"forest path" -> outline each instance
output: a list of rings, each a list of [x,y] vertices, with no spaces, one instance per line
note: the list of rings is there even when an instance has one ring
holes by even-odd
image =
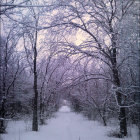
[[[67,106],[62,106],[56,114],[55,117],[47,121],[48,122],[47,125],[41,126],[39,130],[39,132],[34,132],[25,130],[26,127],[27,129],[27,122],[25,126],[25,123],[22,121],[10,123],[8,129],[8,134],[2,135],[3,140],[117,140],[119,139],[108,137],[107,136],[107,131],[111,130],[113,128],[109,127],[105,127],[95,121],[90,121],[83,117],[82,115],[71,112],[70,108]],[[131,139],[127,138],[127,140],[132,140],[132,137],[129,138]]]

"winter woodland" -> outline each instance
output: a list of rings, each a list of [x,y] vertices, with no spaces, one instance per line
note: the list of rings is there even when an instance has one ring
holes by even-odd
[[[5,140],[29,140],[33,139],[50,140],[94,140],[115,140],[116,138],[132,140],[136,140],[140,139],[140,4],[139,0],[19,0],[0,0],[0,139]]]

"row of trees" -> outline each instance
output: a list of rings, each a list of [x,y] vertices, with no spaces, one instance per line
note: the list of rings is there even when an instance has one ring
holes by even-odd
[[[44,112],[49,108],[49,100],[50,102],[50,106],[58,107],[60,95],[59,96],[60,91],[70,98],[73,106],[76,110],[81,111],[92,119],[99,115],[106,126],[107,124],[107,118],[111,118],[114,116],[118,115],[120,130],[120,136],[122,137],[127,135],[127,121],[128,117],[136,122],[139,122],[139,96],[140,76],[139,72],[140,54],[138,43],[139,35],[138,19],[139,13],[138,5],[140,1],[134,0],[128,0],[124,1],[120,0],[79,0],[39,1],[29,0],[18,3],[9,0],[9,2],[1,2],[1,15],[2,31],[1,56],[0,64],[1,78],[0,90],[1,92],[1,118],[4,118],[5,114],[4,107],[6,96],[11,95],[11,91],[15,92],[15,84],[16,86],[22,81],[28,83],[26,78],[22,74],[28,77],[31,72],[31,76],[29,79],[33,85],[34,98],[33,103],[33,122],[32,131],[38,131],[38,113],[41,122],[43,123]],[[7,75],[12,72],[13,67],[13,77],[11,78]],[[4,24],[8,22],[12,22],[12,25]],[[137,108],[135,113],[133,112],[134,108]],[[3,127],[3,123],[1,123],[1,128]],[[15,61],[12,57],[17,58]]]
[[[23,8],[17,8],[20,4],[15,5],[14,1],[10,1],[5,4],[2,4],[1,15],[1,24],[2,30],[1,34],[0,61],[0,76],[0,81],[1,117],[0,121],[1,129],[1,133],[5,132],[5,124],[6,118],[21,117],[26,114],[30,115],[33,110],[33,118],[32,131],[38,131],[38,118],[39,116],[40,123],[44,125],[44,119],[49,116],[58,109],[59,100],[58,89],[62,82],[64,72],[58,74],[58,70],[65,71],[61,68],[63,64],[62,62],[65,58],[57,56],[57,50],[51,46],[48,42],[38,37],[42,37],[38,30],[40,14],[42,13],[42,10],[38,10],[38,9],[31,6]],[[29,5],[33,5],[31,1],[27,1]],[[47,40],[45,35],[43,38]],[[10,8],[4,8],[8,6]],[[42,42],[39,41],[42,40]]]
[[[58,46],[66,46],[67,50],[72,54],[80,54],[84,57],[89,58],[95,63],[97,60],[98,65],[94,67],[101,67],[104,71],[94,69],[94,72],[87,72],[82,77],[80,71],[80,80],[87,81],[91,79],[98,79],[98,84],[100,84],[100,79],[104,79],[104,86],[106,81],[110,81],[109,86],[112,85],[112,92],[114,96],[118,110],[118,114],[120,129],[120,136],[127,136],[127,110],[132,110],[131,106],[132,107],[137,107],[137,114],[139,111],[139,73],[139,61],[140,53],[139,55],[138,36],[139,32],[138,17],[138,1],[133,1],[129,0],[124,2],[124,1],[109,0],[103,1],[104,0],[84,1],[75,1],[68,1],[62,2],[60,6],[63,10],[59,9],[56,17],[55,23],[60,24],[64,27],[66,31],[74,31],[78,34],[79,32],[83,34],[84,38],[81,42],[77,44],[72,41],[74,40],[66,39],[61,42],[59,42]],[[102,100],[96,103],[98,100],[93,98],[95,92],[98,88],[94,87],[94,91],[92,90],[92,99],[93,105],[97,108],[98,112],[102,118],[105,126],[104,115],[102,115],[100,107]],[[86,93],[88,84],[87,82],[84,89],[80,88],[84,95],[82,96],[90,96]],[[101,91],[103,95],[104,90],[101,90]],[[105,97],[109,95],[107,93]],[[79,101],[81,99],[75,99]],[[100,98],[102,99],[102,94]],[[139,120],[136,121],[139,122]]]

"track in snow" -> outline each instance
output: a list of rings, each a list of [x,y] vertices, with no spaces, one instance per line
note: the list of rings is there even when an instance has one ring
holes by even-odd
[[[94,121],[90,121],[83,117],[82,115],[71,112],[70,108],[67,106],[62,106],[56,114],[56,117],[49,120],[47,125],[41,126],[39,132],[25,131],[25,123],[20,121],[16,123],[12,123],[9,125],[8,134],[2,136],[3,138],[3,140],[117,140],[119,139],[107,137],[107,131],[108,131],[112,128],[108,127],[105,127],[99,124],[98,122]],[[136,140],[138,139],[134,138],[130,137],[132,138],[126,138],[126,140]]]

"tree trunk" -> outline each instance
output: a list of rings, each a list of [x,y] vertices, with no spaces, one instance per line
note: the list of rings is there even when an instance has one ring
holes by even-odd
[[[37,76],[35,72],[34,75],[34,79],[35,77],[34,82],[34,92],[35,94],[33,106],[33,119],[32,130],[34,131],[38,131],[38,96],[37,83]]]
[[[137,98],[138,106],[137,104],[138,112],[138,121],[139,135],[139,140],[140,138],[140,103],[139,105],[140,101],[140,47],[139,49],[139,54],[138,67],[138,72],[139,70],[138,77],[139,75],[138,84],[138,92],[139,90],[138,95],[138,100]],[[140,36],[140,31],[139,33],[139,38]]]
[[[122,101],[122,97],[121,93],[117,91],[116,93],[118,105],[119,105],[119,114],[120,128],[120,133],[122,136],[122,137],[127,135],[127,127],[126,116],[126,112],[125,107],[123,107]],[[118,74],[118,70],[117,69],[113,72],[114,80],[114,81],[117,87],[120,87],[120,82]]]
[[[117,66],[117,43],[116,45],[117,39],[117,35],[114,31],[113,29],[112,18],[109,22],[111,37],[111,39],[112,49],[110,53],[111,53],[111,57],[112,71],[113,75],[114,83],[115,86],[120,87],[121,85],[119,76],[119,72]],[[120,133],[122,137],[126,136],[127,134],[127,127],[126,116],[125,107],[121,107],[123,106],[122,101],[123,98],[121,93],[117,91],[116,92],[117,100],[119,107],[119,113],[120,129]]]
[[[118,105],[119,105],[119,114],[120,128],[120,133],[122,137],[126,136],[127,134],[127,126],[126,115],[126,111],[124,106],[123,108],[122,99],[122,95],[121,93],[117,91],[116,93]],[[112,59],[113,70],[114,84],[118,87],[120,87],[120,81],[119,77],[118,70],[116,67],[116,48],[114,48],[113,51],[113,61]]]
[[[107,126],[106,120],[104,115],[101,113],[100,109],[98,109],[99,114],[103,122],[104,126]]]
[[[40,124],[43,125],[44,123],[44,118],[43,117],[44,113],[43,109],[44,111],[44,107],[43,103],[44,105],[42,98],[42,92],[40,92],[40,114],[39,112],[40,118]]]
[[[3,95],[2,90],[2,47],[0,43],[0,99],[2,99],[2,93]],[[0,38],[0,42],[2,42],[1,36]]]
[[[38,96],[37,81],[37,47],[36,49],[37,45],[37,29],[35,35],[34,51],[34,85],[33,89],[34,87],[34,92],[35,96],[34,96],[33,111],[33,118],[32,131],[38,131]]]
[[[0,113],[1,111],[0,116],[1,116],[0,125],[0,133],[5,133],[6,132],[5,121],[4,122],[5,116],[5,106],[6,98],[5,97],[1,97],[4,99],[2,99],[2,103]]]
[[[6,132],[6,128],[4,124],[5,123],[5,119],[4,121],[5,117],[6,110],[5,110],[6,96],[6,80],[7,66],[7,62],[5,65],[5,69],[6,68],[4,73],[3,74],[3,89],[2,90],[3,94],[2,92],[3,96],[2,94],[1,108],[0,113],[1,111],[0,115],[2,119],[1,118],[0,125],[0,133],[5,133]]]
[[[127,127],[126,116],[126,112],[125,107],[120,107],[119,116],[120,114],[120,132],[122,136],[126,136],[127,134]]]

